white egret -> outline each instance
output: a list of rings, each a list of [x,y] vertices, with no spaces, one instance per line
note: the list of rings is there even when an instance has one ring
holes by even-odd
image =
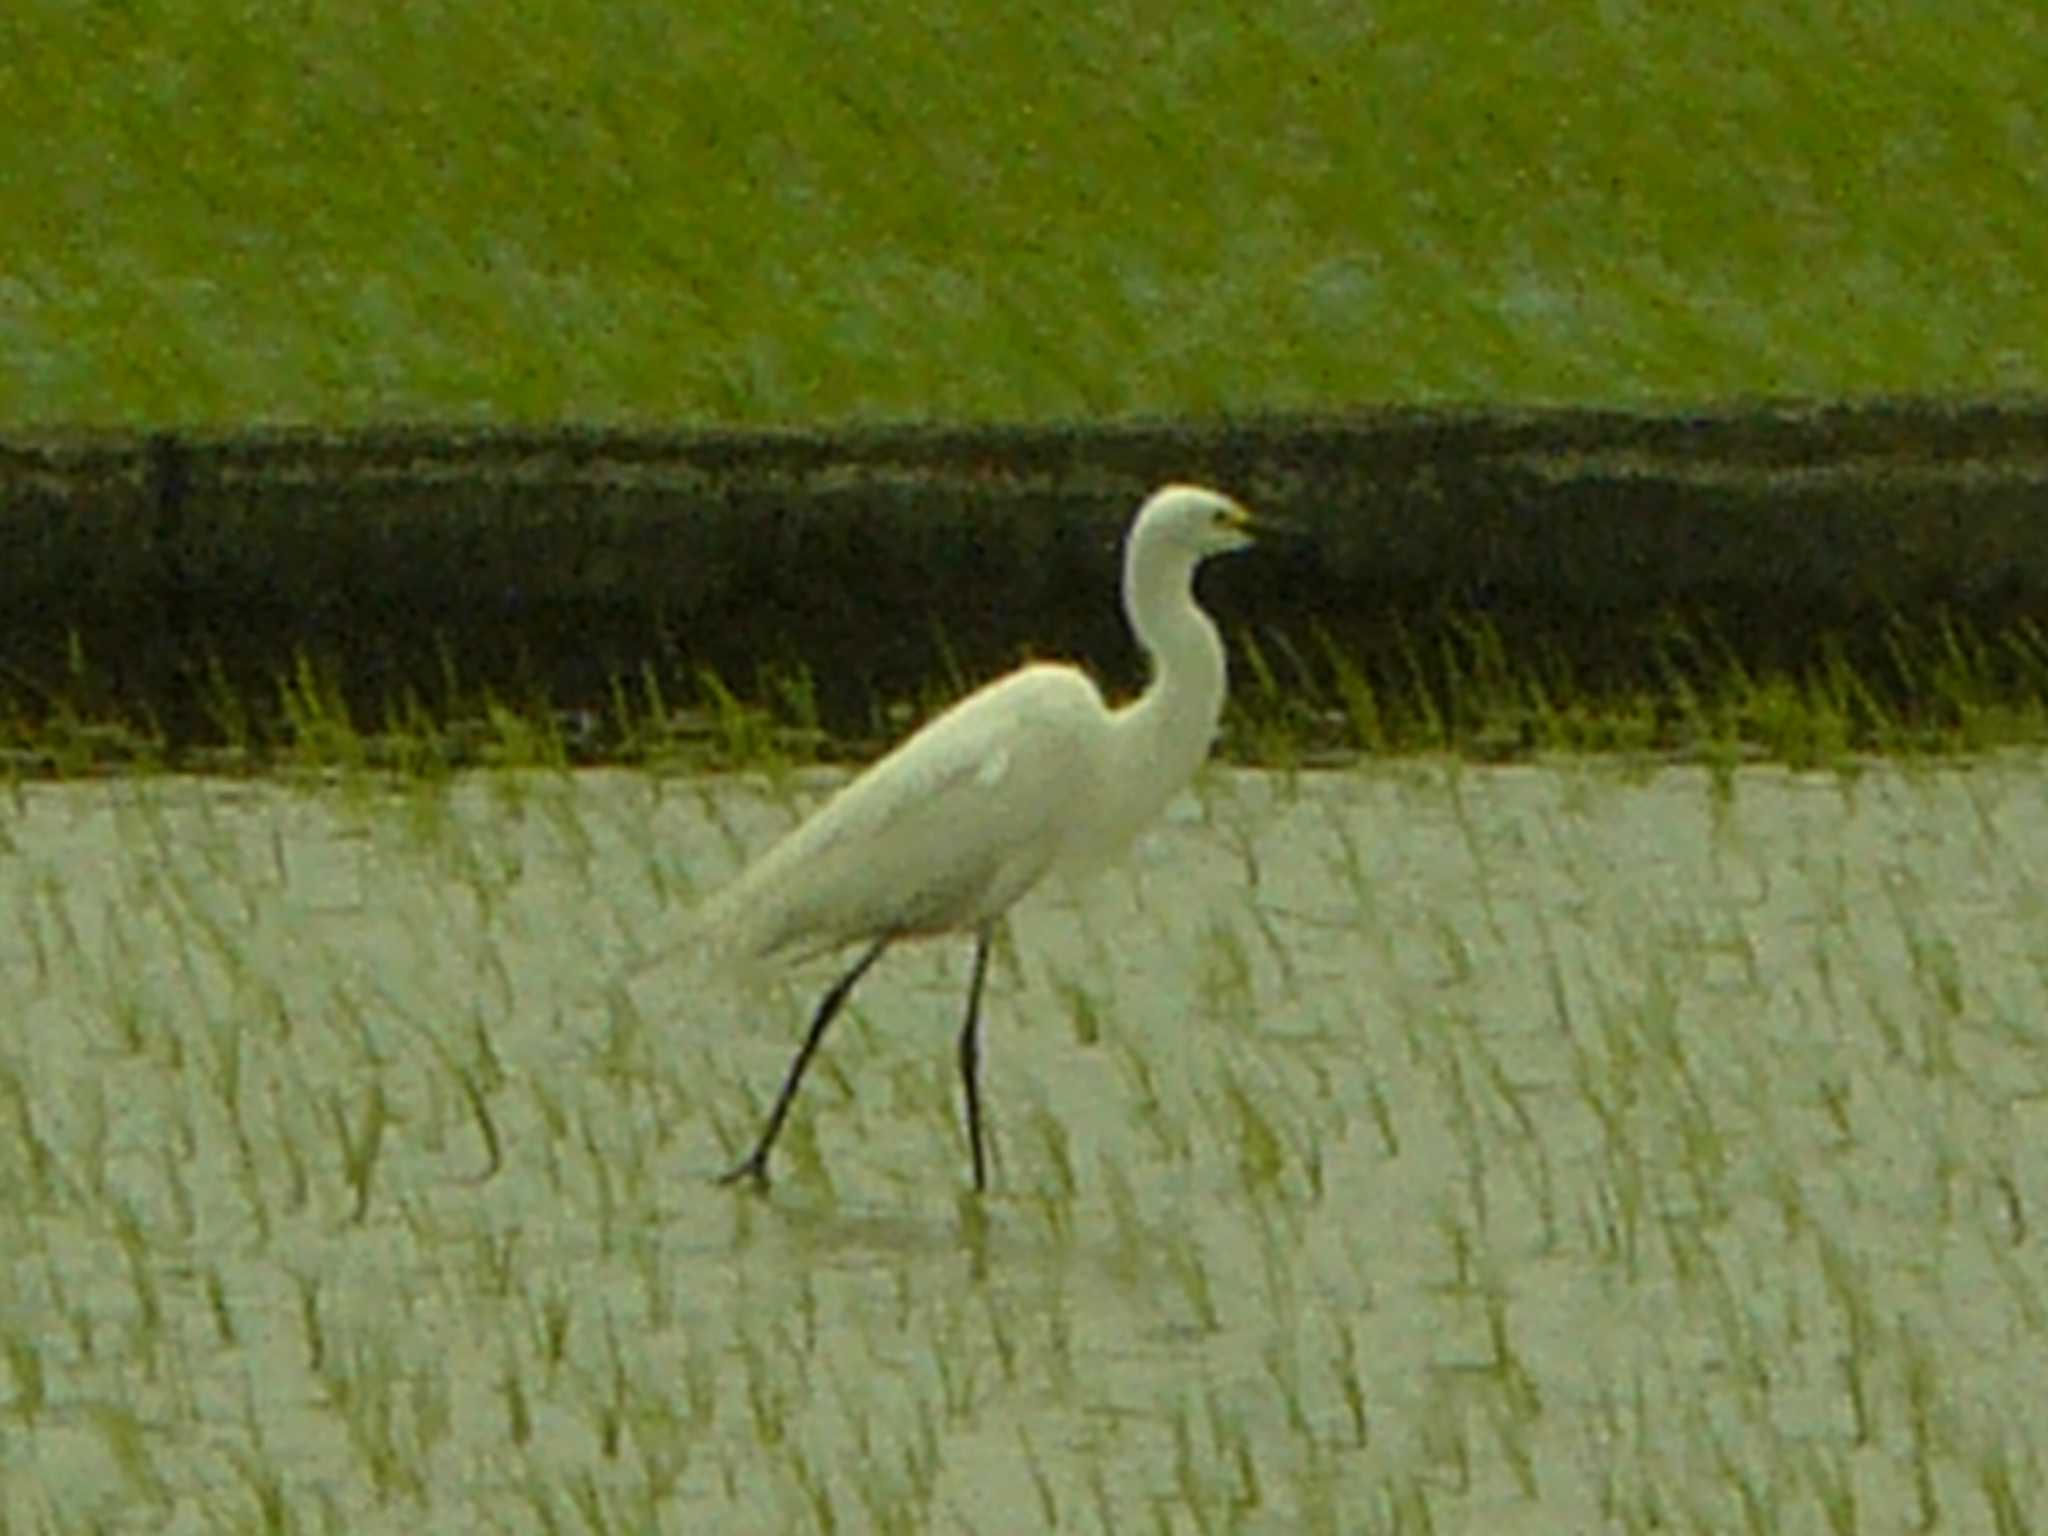
[[[861,774],[709,901],[700,931],[726,954],[757,958],[865,944],[858,959],[820,1001],[754,1148],[723,1180],[766,1184],[768,1157],[825,1031],[860,979],[895,941],[971,931],[976,943],[959,1054],[975,1189],[987,1187],[978,1084],[980,1005],[995,921],[1048,873],[1084,873],[1118,854],[1194,776],[1217,732],[1226,689],[1225,653],[1214,623],[1194,600],[1191,579],[1203,559],[1251,543],[1254,519],[1232,499],[1210,490],[1172,484],[1147,499],[1126,536],[1122,587],[1126,617],[1150,663],[1150,683],[1136,700],[1112,711],[1089,676],[1069,665],[1028,664],[950,707]]]

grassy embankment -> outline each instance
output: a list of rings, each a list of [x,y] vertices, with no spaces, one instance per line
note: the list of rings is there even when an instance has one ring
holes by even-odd
[[[1037,420],[1442,400],[1594,403],[2038,391],[2048,379],[2038,16],[2010,4],[1959,13],[1832,3],[1726,11],[1612,7],[1602,16],[1400,1],[1363,12],[1203,3],[1150,18],[1122,7],[1022,21],[1002,8],[754,6],[712,17],[654,5],[245,9],[148,0],[120,8],[33,4],[0,23],[0,88],[11,105],[0,196],[8,364],[0,372],[0,424],[23,426],[489,421]]]

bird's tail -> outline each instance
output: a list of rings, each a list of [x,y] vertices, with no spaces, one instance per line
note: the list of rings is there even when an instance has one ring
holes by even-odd
[[[743,882],[734,882],[714,892],[691,908],[659,944],[627,953],[595,987],[599,996],[673,967],[683,967],[687,976],[745,981],[755,976],[767,952],[759,937],[762,916]]]

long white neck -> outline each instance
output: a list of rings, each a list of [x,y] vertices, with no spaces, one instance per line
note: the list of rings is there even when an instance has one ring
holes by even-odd
[[[1135,828],[1148,820],[1188,783],[1209,752],[1219,725],[1227,684],[1225,654],[1216,626],[1194,601],[1191,585],[1196,561],[1184,550],[1146,539],[1142,529],[1134,532],[1125,565],[1123,591],[1126,612],[1150,665],[1150,682],[1139,698],[1115,713],[1117,772],[1114,777],[1122,826]]]

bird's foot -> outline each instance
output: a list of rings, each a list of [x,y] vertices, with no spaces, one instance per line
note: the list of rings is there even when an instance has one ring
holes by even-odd
[[[742,1161],[718,1177],[716,1182],[723,1186],[730,1186],[744,1182],[756,1190],[766,1190],[770,1182],[767,1170],[767,1159],[764,1151],[758,1149]]]

